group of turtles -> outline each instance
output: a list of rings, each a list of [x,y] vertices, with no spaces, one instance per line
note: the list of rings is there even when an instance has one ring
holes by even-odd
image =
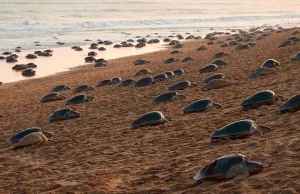
[[[229,179],[242,180],[253,174],[263,171],[263,164],[258,162],[253,161],[241,154],[229,154],[216,159],[203,167],[198,172],[194,177],[195,180],[200,181],[223,179]],[[280,103],[279,108],[280,113],[293,112],[300,110],[300,94],[293,96],[284,102],[285,98],[276,94],[270,90],[262,90],[246,98],[241,104],[242,110],[247,111],[251,109],[255,109],[263,105],[271,105],[275,103]],[[216,142],[225,140],[244,138],[252,135],[256,133],[265,133],[271,130],[269,126],[259,125],[253,120],[248,119],[244,120],[239,120],[228,124],[214,131],[210,136],[211,142]],[[162,73],[152,77],[144,77],[137,81],[131,78],[123,80],[119,77],[98,81],[97,87],[116,84],[120,86],[125,86],[132,85],[136,87],[147,86],[153,83],[184,74],[184,69],[175,69],[177,70]],[[15,149],[17,149],[28,146],[41,144],[48,141],[52,134],[37,127],[33,127],[19,132],[15,134],[10,138],[10,142],[16,143]],[[184,95],[178,93],[177,91],[185,89],[189,87],[196,87],[199,85],[188,81],[180,81],[169,87],[167,92],[161,94],[152,99],[152,104],[156,104],[185,99]],[[160,125],[169,122],[166,116],[161,111],[152,111],[141,115],[131,123],[132,128],[138,128],[148,126]],[[222,105],[214,102],[209,98],[206,98],[194,101],[182,108],[182,112],[186,114],[198,112],[205,112],[215,108],[221,109]],[[216,73],[201,81],[207,84],[202,90],[221,88],[232,84],[226,78],[232,78],[221,73]],[[63,108],[49,115],[48,120],[51,122],[64,120],[79,117],[80,113],[69,108]],[[60,94],[59,91],[71,90],[68,86],[62,85],[58,85],[51,89],[50,93],[42,97],[40,101],[42,103],[58,100],[63,100],[67,98]],[[273,59],[269,59],[264,62],[260,68],[254,70],[251,78],[267,75],[267,70],[273,70],[280,65],[279,62]],[[68,105],[92,101],[94,98],[85,94],[78,94],[65,101],[65,105]],[[214,62],[200,69],[199,73],[215,71],[219,66],[228,65],[225,61],[219,59]],[[95,89],[89,85],[82,85],[73,89],[73,93],[82,92],[86,92]],[[152,72],[148,69],[142,69],[136,73],[135,76],[145,75]],[[143,59],[137,59],[133,64],[138,65],[148,64],[151,62]],[[214,55],[214,59],[229,55],[224,52],[220,52]],[[298,52],[291,60],[299,60],[300,56]],[[206,36],[211,40],[215,36]]]

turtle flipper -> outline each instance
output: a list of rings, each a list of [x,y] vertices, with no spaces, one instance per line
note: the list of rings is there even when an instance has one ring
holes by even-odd
[[[213,106],[218,109],[223,107],[222,106],[222,105],[217,103],[214,103]]]
[[[271,128],[267,126],[260,125],[259,127],[258,125],[258,130],[264,134],[272,130],[271,129]]]
[[[243,111],[247,111],[251,109],[251,106],[243,106]]]

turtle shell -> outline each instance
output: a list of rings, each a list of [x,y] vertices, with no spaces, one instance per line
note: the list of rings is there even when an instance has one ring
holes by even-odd
[[[169,53],[171,54],[176,54],[180,53],[180,50],[174,50]]]
[[[135,66],[136,65],[148,64],[151,62],[143,59],[138,59],[133,62]]]
[[[51,122],[63,120],[66,120],[78,117],[80,116],[80,113],[72,110],[73,109],[67,108],[63,108],[65,109],[61,109],[51,114],[47,119]]]
[[[52,92],[52,93],[47,94],[41,98],[40,102],[43,102],[41,103],[46,102],[58,100],[62,100],[65,99],[65,96],[61,95],[60,94],[56,92]]]
[[[134,84],[136,81],[134,79],[130,78],[128,79],[126,79],[122,81],[119,85],[120,86],[128,86]]]
[[[182,69],[177,69],[172,72],[176,75],[183,75],[184,74],[184,70]]]
[[[213,161],[206,165],[201,169],[198,172],[194,177],[195,180],[200,181],[198,180],[204,181],[208,180],[225,179],[227,178],[227,174],[232,166],[239,164],[244,163],[245,159],[248,160],[250,160],[243,155],[239,154],[228,154],[230,155],[225,155]]]
[[[261,76],[265,76],[269,74],[272,74],[276,72],[276,69],[263,67],[259,67],[261,68],[256,68],[253,72],[253,74],[249,77],[254,78]]]
[[[153,104],[158,104],[164,102],[171,101],[173,97],[177,95],[177,92],[173,91],[169,91],[171,92],[166,92],[155,97],[152,101]]]
[[[79,86],[74,89],[73,88],[73,92],[79,92],[93,90],[95,89],[89,85],[82,85],[80,86]]]
[[[154,83],[154,79],[151,77],[146,77],[142,78],[135,83],[135,87],[138,87],[147,86],[153,83]]]
[[[182,81],[175,83],[173,86],[169,87],[169,91],[176,90],[182,90],[187,88],[187,87],[191,86],[191,82],[189,81]]]
[[[110,79],[104,79],[106,80],[102,80],[97,83],[96,86],[97,87],[103,86],[112,85],[112,80]]]
[[[212,100],[207,98],[208,99],[203,99],[195,101],[190,104],[189,104],[182,109],[183,112],[186,113],[198,112],[202,112],[206,110],[211,106],[212,106]]]
[[[65,105],[76,104],[84,102],[92,101],[94,98],[90,96],[88,96],[84,94],[81,94],[74,96],[68,100],[66,101]]]
[[[14,148],[15,149],[17,149],[38,144],[44,143],[48,141],[48,139],[43,133],[39,132],[34,132],[32,133],[31,133],[23,137],[17,144]]]
[[[151,111],[153,112],[149,112],[142,115],[134,121],[133,120],[132,124],[131,124],[133,128],[136,128],[145,126],[149,126],[162,124],[166,122],[168,122],[165,117],[161,112],[157,111]]]
[[[173,58],[169,58],[164,61],[165,64],[172,63],[177,61],[177,59]]]
[[[300,52],[297,52],[292,59],[292,61],[300,61]]]
[[[22,71],[22,75],[25,76],[31,76],[35,75],[36,71],[35,71],[31,69],[26,69]]]
[[[196,50],[197,51],[205,50],[207,48],[203,45],[199,46]]]
[[[207,83],[212,80],[217,79],[224,79],[227,77],[222,73],[216,73],[218,74],[214,74],[208,77],[201,82],[206,83]]]
[[[168,79],[168,78],[167,74],[163,73],[159,74],[153,77],[154,81],[163,81],[167,79]]]
[[[230,55],[224,52],[219,52],[217,53],[212,57],[214,58],[218,58]]]
[[[136,73],[136,76],[148,74],[151,72],[149,69],[142,69]]]
[[[200,73],[209,72],[216,71],[218,68],[219,67],[215,64],[211,64],[207,65],[203,67],[199,70]]]
[[[70,88],[68,86],[64,85],[60,85],[53,87],[51,90],[51,92],[57,92],[66,90],[70,90]]]
[[[246,107],[244,106],[254,105],[258,105],[268,104],[272,104],[274,101],[275,96],[276,96],[274,92],[270,90],[265,90],[258,92],[246,98],[241,104],[241,106]]]
[[[180,62],[194,61],[195,59],[191,57],[185,57],[181,59]]]
[[[25,129],[11,136],[9,140],[11,143],[15,143],[20,141],[22,138],[31,133],[36,132],[40,132],[42,131],[41,128],[37,127],[33,127],[31,128]]]
[[[269,59],[267,60],[263,63],[261,67],[270,68],[274,68],[280,65],[280,63],[274,59]]]
[[[294,112],[300,109],[300,94],[298,94],[294,96],[289,99],[285,102],[280,105],[279,108],[279,109],[281,113],[290,112]]]

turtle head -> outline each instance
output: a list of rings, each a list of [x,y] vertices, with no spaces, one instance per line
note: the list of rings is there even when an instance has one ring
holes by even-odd
[[[264,168],[262,163],[251,161],[246,161],[246,164],[249,170],[249,173],[252,174],[256,174],[262,172]]]
[[[80,116],[80,113],[76,111],[71,111],[69,117],[72,118],[76,118]]]
[[[48,138],[52,137],[52,134],[51,133],[46,131],[42,131],[43,134]]]
[[[258,130],[262,132],[264,134],[270,131],[271,129],[271,128],[267,126],[259,125],[258,128]]]
[[[181,94],[177,95],[176,95],[172,97],[172,101],[176,101],[185,99],[187,97],[184,95],[179,95]]]
[[[218,109],[223,107],[222,106],[222,105],[217,103],[214,103],[213,106]]]

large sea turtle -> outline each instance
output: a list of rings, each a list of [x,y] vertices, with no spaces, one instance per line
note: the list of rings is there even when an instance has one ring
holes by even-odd
[[[107,86],[108,85],[112,85],[112,80],[110,79],[106,79],[99,81],[96,85],[96,87]]]
[[[178,90],[183,90],[189,87],[197,87],[197,84],[196,83],[192,83],[189,81],[182,81],[178,82],[168,88],[169,91]]]
[[[121,82],[123,80],[119,77],[115,77],[111,79],[112,83],[113,84],[117,84]]]
[[[135,82],[135,87],[149,86],[150,85],[156,82],[154,80],[152,77],[145,77],[143,78],[142,78],[139,80]]]
[[[51,92],[57,92],[61,91],[70,90],[70,88],[68,86],[64,85],[58,85],[54,87],[51,89]]]
[[[120,82],[119,86],[127,86],[135,84],[136,80],[131,78],[127,78],[129,79],[126,79],[121,82]]]
[[[73,109],[68,108],[65,108],[58,110],[51,114],[47,119],[48,120],[51,122],[57,121],[66,120],[78,117],[80,116],[80,113],[72,110]]]
[[[25,136],[18,142],[14,148],[16,150],[22,148],[31,146],[36,145],[40,145],[48,141],[48,138],[41,132],[34,132],[32,133],[31,133]]]
[[[73,88],[73,92],[80,92],[94,90],[94,88],[89,85],[84,84],[86,85],[81,85],[77,87],[74,89]]]
[[[68,100],[66,101],[65,105],[77,104],[80,103],[92,101],[94,98],[95,97],[84,95],[86,94],[81,94],[74,96]]]
[[[251,175],[251,174],[255,174],[259,173],[263,171],[263,164],[258,162],[253,161],[249,161],[251,160],[245,156],[241,154],[228,154],[230,155],[225,155],[213,161],[206,165],[201,169],[198,172],[194,177],[195,180],[200,182],[220,180],[233,179],[237,181],[240,181],[245,179]]]
[[[202,88],[202,90],[207,91],[205,90],[217,89],[232,85],[233,83],[230,81],[222,79],[212,79],[214,80],[210,80],[207,84],[207,85]]]
[[[211,64],[207,65],[203,67],[198,71],[201,73],[210,72],[215,71],[219,68],[218,67],[216,64]]]
[[[148,69],[142,69],[138,71],[138,73],[137,71],[135,75],[137,76],[144,75],[151,73],[152,72]]]
[[[280,113],[293,112],[300,110],[300,94],[298,94],[294,96],[289,99],[285,102],[279,106]]]
[[[162,73],[155,75],[153,78],[155,82],[167,80],[165,79],[168,79],[168,75],[165,73]]]
[[[52,92],[50,93],[49,93],[43,96],[40,101],[42,103],[51,101],[62,100],[66,98],[65,96],[60,94],[56,92]]]
[[[263,63],[261,67],[268,68],[274,68],[280,65],[280,64],[277,60],[273,59],[269,59],[267,60]]]
[[[242,105],[244,111],[251,110],[249,109],[254,109],[262,105],[271,105],[275,102],[278,101],[280,102],[285,99],[284,98],[283,96],[277,96],[273,91],[269,90],[265,90],[258,92],[246,98],[241,104],[241,107]]]
[[[182,69],[175,69],[177,70],[173,70],[173,73],[176,75],[183,75],[184,74],[184,70]]]
[[[153,112],[149,112],[142,115],[134,121],[133,121],[131,125],[134,129],[135,128],[146,126],[151,126],[156,125],[163,124],[167,122],[169,122],[168,121],[162,113],[158,111],[151,111]]]
[[[21,131],[17,133],[16,133],[10,137],[9,142],[14,143],[15,143],[19,142],[22,138],[31,133],[36,132],[42,132],[46,137],[50,137],[53,135],[50,132],[44,131],[40,128],[38,127],[31,127],[33,128],[28,128]]]
[[[219,129],[212,133],[211,138],[211,140],[212,142],[221,140],[234,139],[244,138],[248,136],[250,136],[257,132],[264,133],[270,130],[270,127],[266,126],[258,125],[252,120],[241,120],[234,122],[227,125]]]
[[[228,65],[228,63],[221,59],[219,59],[214,61],[210,64],[214,64],[218,66],[223,66]]]
[[[27,77],[32,76],[34,76],[36,73],[37,72],[32,69],[28,68],[29,69],[26,69],[22,71],[22,75]]]
[[[265,76],[270,74],[274,74],[276,71],[276,69],[272,68],[262,67],[257,68],[255,69],[250,77],[252,78],[256,78],[260,76]]]
[[[157,104],[170,101],[181,100],[187,98],[183,95],[178,94],[176,91],[168,91],[170,92],[166,92],[155,97],[152,101],[153,104]]]
[[[182,109],[183,112],[186,113],[199,112],[203,112],[209,109],[214,108],[221,108],[222,106],[220,104],[216,103],[214,103],[211,99],[207,98],[205,99],[203,99],[195,101],[190,104],[189,104]]]

